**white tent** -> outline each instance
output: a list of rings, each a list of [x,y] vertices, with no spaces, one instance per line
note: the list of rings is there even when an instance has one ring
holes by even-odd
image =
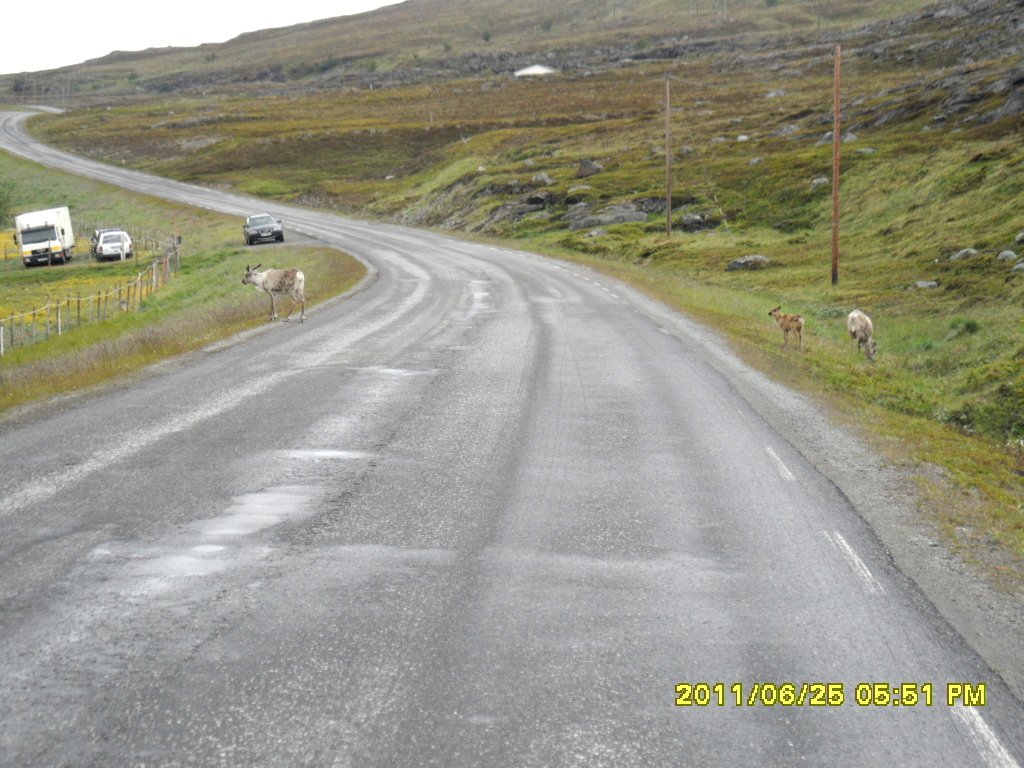
[[[540,76],[553,74],[557,71],[544,65],[533,65],[515,72],[515,77],[534,76]]]

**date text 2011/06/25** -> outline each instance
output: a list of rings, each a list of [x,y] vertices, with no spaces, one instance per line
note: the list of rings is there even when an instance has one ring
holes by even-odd
[[[787,683],[754,683],[748,686],[738,682],[730,684],[701,682],[697,683],[678,683],[675,687],[676,694],[675,705],[680,707],[699,706],[803,706],[832,707],[852,703],[862,706],[896,707],[931,706],[935,703],[936,684],[931,683],[913,683],[862,682],[855,685],[852,698],[848,696],[846,683],[838,682]],[[986,683],[946,683],[946,706],[986,706]]]

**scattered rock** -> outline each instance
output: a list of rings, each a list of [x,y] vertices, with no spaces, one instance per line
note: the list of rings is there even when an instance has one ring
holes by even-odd
[[[918,281],[910,288],[926,290],[930,289],[935,289],[939,287],[938,281]]]
[[[777,89],[771,91],[767,93],[765,98],[770,99],[780,98],[786,94],[785,89]]]
[[[760,165],[763,162],[764,158],[760,156],[756,156],[749,161],[747,165],[754,166]]]
[[[477,231],[484,231],[491,228],[504,221],[518,222],[528,214],[542,211],[546,207],[544,203],[514,202],[516,203],[507,203],[499,206],[492,211],[487,220],[477,227]]]
[[[665,198],[659,197],[652,197],[650,198],[642,198],[634,200],[633,203],[640,211],[650,214],[660,214],[665,212],[667,207]]]
[[[821,146],[832,143],[833,139],[833,131],[828,131],[816,142],[816,146]],[[854,133],[849,131],[841,136],[841,143],[845,143],[857,141],[859,137]]]
[[[547,186],[553,185],[555,183],[548,174],[543,172],[541,173],[535,174],[532,178],[533,183],[542,185]]]
[[[585,159],[580,161],[580,166],[577,173],[577,178],[585,178],[602,172],[604,169],[601,164],[594,161]]]
[[[584,194],[592,189],[589,185],[576,185],[569,189],[564,200],[564,201],[567,206],[571,206],[585,202],[586,194]]]
[[[750,137],[748,135],[744,134],[740,134],[737,138],[738,143],[739,142],[745,142],[749,141]]]
[[[584,212],[582,218],[577,218],[578,214],[572,210],[567,214],[565,218],[569,225],[569,229],[574,231],[632,222],[643,222],[647,220],[647,214],[631,203],[623,203],[609,206],[595,213],[591,214]]]
[[[757,270],[767,267],[770,261],[766,256],[759,254],[753,254],[730,261],[725,271],[750,270]]]
[[[675,226],[687,232],[695,232],[706,229],[711,229],[717,226],[715,222],[696,213],[686,213],[675,220]]]
[[[595,238],[605,236],[608,234],[606,230],[598,228],[590,231],[585,235],[589,238]]]
[[[1020,244],[1024,244],[1024,231],[1021,231],[1016,237],[1014,241],[1015,243]]]
[[[976,256],[979,252],[973,248],[966,248],[961,250],[949,257],[949,261],[957,261],[962,260]]]
[[[799,131],[799,126],[795,124],[789,124],[771,132],[770,137],[779,138],[791,135]]]
[[[989,92],[999,96],[1006,95],[1006,101],[998,108],[989,112],[981,117],[981,122],[986,123],[1010,117],[1016,117],[1024,113],[1024,66],[1019,66],[1009,72],[1002,78],[989,86]]]
[[[1024,272],[1024,262],[1023,260],[1010,269],[1011,272]]]
[[[831,178],[823,176],[813,179],[810,183],[811,190],[815,190],[822,186],[831,184]]]
[[[1015,261],[1017,258],[1017,254],[1012,250],[1005,250],[997,255],[997,260],[1002,261]]]

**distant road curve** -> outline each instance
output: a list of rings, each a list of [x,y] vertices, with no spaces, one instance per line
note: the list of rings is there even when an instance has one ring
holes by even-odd
[[[63,400],[0,421],[0,763],[23,766],[75,765],[390,766],[962,765],[1007,768],[1024,765],[1024,708],[1001,677],[936,610],[857,513],[898,501],[884,494],[890,471],[803,400],[743,365],[716,336],[614,280],[528,253],[258,201],[74,158],[30,140],[18,114],[0,116],[0,146],[21,157],[145,193],[231,214],[267,209],[297,230],[362,258],[373,275],[357,291],[311,310],[304,325],[275,323],[89,395]]]

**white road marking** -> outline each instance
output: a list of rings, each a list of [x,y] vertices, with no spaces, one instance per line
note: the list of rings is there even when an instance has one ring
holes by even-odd
[[[980,714],[974,708],[957,706],[949,709],[968,729],[972,741],[978,749],[986,765],[992,768],[1020,768],[1018,764],[1005,748]]]
[[[825,533],[830,541],[843,556],[854,573],[862,582],[869,593],[878,593],[885,594],[885,590],[853,549],[846,541],[838,531],[833,534]]]
[[[773,463],[777,471],[784,481],[789,482],[795,482],[795,477],[781,459],[770,446],[766,447],[766,451]]]

